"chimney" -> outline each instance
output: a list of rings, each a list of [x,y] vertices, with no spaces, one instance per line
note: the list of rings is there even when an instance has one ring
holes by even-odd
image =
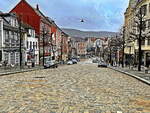
[[[36,8],[38,11],[39,9],[39,5],[37,3]]]

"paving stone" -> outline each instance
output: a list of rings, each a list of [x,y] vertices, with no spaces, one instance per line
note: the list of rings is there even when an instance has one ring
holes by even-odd
[[[41,70],[34,72],[20,73],[7,76],[0,76],[0,113],[8,113],[10,112],[17,113],[67,113],[117,113],[117,111],[122,111],[122,113],[150,113],[150,107],[149,109],[150,101],[150,87],[147,85],[133,78],[107,68],[97,68],[97,65],[87,62],[89,63],[80,63],[76,65],[67,66],[63,66],[53,70],[54,69]]]

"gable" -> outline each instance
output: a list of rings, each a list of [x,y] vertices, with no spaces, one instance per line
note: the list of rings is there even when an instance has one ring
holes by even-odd
[[[10,12],[13,12],[17,13],[17,14],[22,12],[24,15],[24,13],[27,14],[31,14],[37,16],[39,15],[35,12],[35,10],[29,5],[31,4],[28,4],[25,0],[21,0]]]

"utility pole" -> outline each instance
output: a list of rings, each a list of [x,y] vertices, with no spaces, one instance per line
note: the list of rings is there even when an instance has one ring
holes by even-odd
[[[139,56],[138,54],[139,58],[138,71],[141,71],[141,67],[142,57],[141,44],[142,39],[141,41],[142,33],[142,27],[143,29],[142,20],[142,9],[140,7],[140,14],[139,12],[140,16],[139,19],[140,19],[139,32],[138,42],[139,44]]]
[[[122,55],[122,68],[124,68],[124,54],[125,42],[125,26],[123,26],[123,42]]]
[[[62,35],[61,42],[61,60],[62,62],[63,50],[63,37],[64,35],[62,33],[61,37]]]
[[[112,44],[111,46],[112,42],[112,39],[110,39],[109,42],[109,62],[111,66],[112,60]]]
[[[45,44],[44,46],[45,42],[45,29],[43,27],[43,65],[44,67],[45,57]]]
[[[20,54],[20,70],[22,67],[22,36],[21,23],[21,17],[19,15],[18,19],[19,23],[19,28],[20,40],[19,50]]]

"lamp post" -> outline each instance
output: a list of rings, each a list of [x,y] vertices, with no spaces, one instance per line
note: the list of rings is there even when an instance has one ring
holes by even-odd
[[[44,58],[45,54],[44,43],[45,41],[44,36],[45,38],[44,31],[44,27],[43,30],[43,65],[44,67],[44,63],[45,57]]]
[[[62,36],[61,41],[61,62],[63,60],[62,56],[63,58],[63,41],[64,35],[62,33],[61,38]]]
[[[131,46],[129,46],[129,59],[131,60]],[[130,60],[129,63],[129,70],[130,68],[131,62]]]
[[[125,26],[123,26],[123,38],[122,36],[123,40],[123,44],[122,53],[122,68],[124,68],[124,54],[125,42]]]

